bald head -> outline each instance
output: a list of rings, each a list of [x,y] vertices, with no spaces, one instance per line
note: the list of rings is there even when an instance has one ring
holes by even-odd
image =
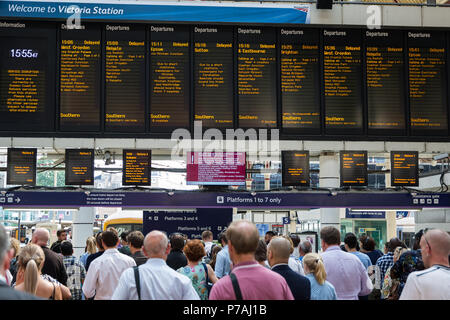
[[[259,233],[255,225],[248,221],[243,220],[237,221],[231,223],[226,232],[226,237],[233,247],[237,255],[238,254],[244,254],[255,253],[256,249],[258,245],[259,237]]]
[[[269,244],[268,249],[272,254],[274,259],[279,263],[288,263],[289,257],[291,253],[291,246],[290,242],[286,239],[282,237],[274,237]]]
[[[450,253],[450,236],[448,233],[438,229],[434,229],[427,232],[426,233],[426,239],[429,243],[432,249],[432,254],[434,253],[447,258]]]
[[[144,240],[144,253],[150,258],[166,258],[168,251],[168,238],[163,232],[155,230],[147,234]]]
[[[41,246],[46,246],[50,237],[49,231],[47,229],[43,228],[37,228],[34,232],[32,238],[32,243]]]

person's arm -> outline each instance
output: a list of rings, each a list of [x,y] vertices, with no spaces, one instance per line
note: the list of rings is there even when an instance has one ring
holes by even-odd
[[[62,258],[60,258],[60,264],[58,278],[57,280],[62,284],[65,286],[67,285],[67,281],[68,277],[66,271]]]
[[[94,296],[96,292],[96,286],[98,275],[98,271],[95,264],[91,265],[89,271],[87,272],[85,280],[83,285],[82,290],[86,298],[90,298]]]
[[[212,268],[209,264],[206,264],[208,272],[208,276],[211,283],[214,284],[218,281],[218,280],[215,274],[213,269]]]
[[[69,300],[73,297],[72,296],[69,288],[62,284],[59,285],[62,295],[62,299],[65,300]]]
[[[225,256],[220,254],[220,251],[218,255],[217,255],[215,267],[215,274],[218,279],[222,278],[225,274],[224,265],[226,263],[226,259]]]
[[[359,296],[364,296],[368,295],[372,292],[373,288],[373,284],[368,275],[368,273],[361,261],[360,262],[358,258],[359,265],[358,263],[358,271],[360,275],[361,283],[361,289],[358,295]]]
[[[81,284],[83,284],[86,276],[86,272],[84,267],[80,262],[80,280]]]

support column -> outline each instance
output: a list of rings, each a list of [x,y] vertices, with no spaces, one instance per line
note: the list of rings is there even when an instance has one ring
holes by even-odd
[[[319,186],[322,188],[340,188],[340,176],[339,157],[339,153],[329,152],[322,152],[319,158],[320,163],[319,182]],[[320,216],[321,228],[328,226],[333,226],[340,230],[340,208],[320,208]]]
[[[294,233],[296,232],[297,220],[296,215],[296,211],[294,210],[290,210],[289,213],[290,220],[290,224],[288,225],[288,229],[289,233]]]
[[[86,245],[86,240],[88,237],[93,235],[93,228],[95,217],[95,208],[91,207],[82,207],[74,213],[72,227],[72,243],[74,251],[74,256],[78,257],[83,253]]]

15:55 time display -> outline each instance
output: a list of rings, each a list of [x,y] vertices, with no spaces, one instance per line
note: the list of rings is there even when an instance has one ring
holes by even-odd
[[[11,49],[10,52],[10,57],[13,58],[38,58],[38,56],[39,52],[35,50],[31,49]]]

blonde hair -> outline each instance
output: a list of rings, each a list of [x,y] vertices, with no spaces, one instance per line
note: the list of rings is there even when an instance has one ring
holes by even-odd
[[[45,257],[43,250],[38,245],[30,244],[22,248],[18,258],[19,269],[20,268],[24,270],[24,288],[26,292],[30,293],[35,295],[36,293],[40,270],[42,269]]]
[[[308,269],[310,273],[312,273],[319,284],[322,285],[325,283],[326,277],[326,273],[324,264],[322,259],[319,254],[315,253],[307,253],[303,258],[303,263]]]
[[[93,254],[97,252],[96,241],[96,239],[92,236],[91,236],[86,239],[86,250],[84,250],[90,254]]]
[[[14,258],[18,256],[20,251],[20,243],[16,238],[12,238],[11,236],[10,241],[10,248],[14,249]]]

